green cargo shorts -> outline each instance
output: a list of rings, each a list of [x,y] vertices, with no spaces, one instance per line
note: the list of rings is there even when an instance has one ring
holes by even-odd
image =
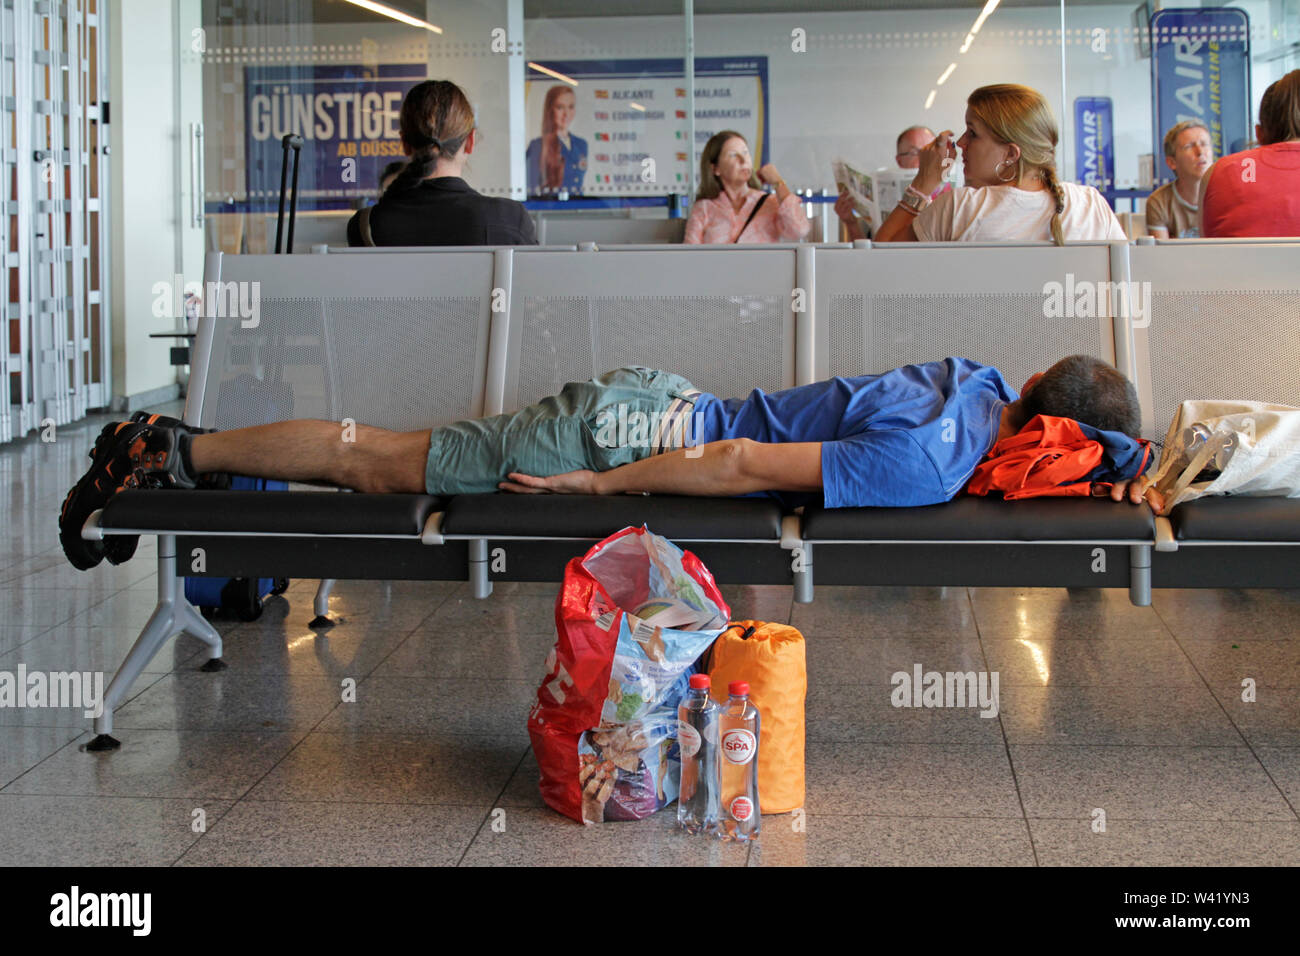
[[[545,477],[581,469],[604,471],[655,454],[655,424],[692,402],[699,393],[685,378],[677,374],[639,367],[623,367],[586,382],[566,384],[558,396],[549,397],[513,413],[455,423],[432,430],[425,475],[426,490],[431,494],[465,494],[494,492],[511,471]]]

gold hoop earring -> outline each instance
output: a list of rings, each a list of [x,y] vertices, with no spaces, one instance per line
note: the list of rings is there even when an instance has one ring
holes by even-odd
[[[1012,176],[1008,178],[1003,178],[1001,174],[1002,168],[1012,162],[1011,160],[1005,160],[995,166],[995,170],[998,180],[1001,182],[1007,183],[1015,181],[1018,177],[1013,169]]]

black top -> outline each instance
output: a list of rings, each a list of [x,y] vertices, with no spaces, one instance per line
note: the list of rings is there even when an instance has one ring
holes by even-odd
[[[482,196],[459,177],[439,177],[423,181],[419,186],[395,192],[390,190],[371,209],[369,223],[374,244],[380,246],[534,245],[538,242],[534,225],[523,204],[509,199]],[[349,246],[363,246],[357,213],[348,222],[347,233]]]

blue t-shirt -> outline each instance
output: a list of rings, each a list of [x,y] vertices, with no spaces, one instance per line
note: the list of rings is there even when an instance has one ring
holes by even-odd
[[[769,394],[757,389],[744,399],[721,399],[706,393],[696,400],[695,440],[700,443],[742,437],[765,443],[822,442],[823,501],[826,507],[919,506],[949,501],[962,489],[997,438],[1003,408],[1018,397],[996,369],[962,358],[949,358],[942,361],[907,366],[879,375],[842,377]],[[815,496],[773,492],[789,508],[815,500]]]

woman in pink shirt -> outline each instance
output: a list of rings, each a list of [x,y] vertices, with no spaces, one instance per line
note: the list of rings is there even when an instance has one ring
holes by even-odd
[[[773,165],[767,163],[759,169],[756,178],[747,142],[741,134],[730,130],[719,132],[710,138],[702,152],[700,186],[686,226],[684,243],[691,244],[765,243],[800,240],[810,232],[811,223],[804,213],[799,200],[788,188]],[[760,180],[776,187],[775,197],[759,189]]]
[[[1200,209],[1202,237],[1300,237],[1300,70],[1293,70],[1267,88],[1261,100],[1256,134],[1260,147],[1222,157],[1202,178]]]

